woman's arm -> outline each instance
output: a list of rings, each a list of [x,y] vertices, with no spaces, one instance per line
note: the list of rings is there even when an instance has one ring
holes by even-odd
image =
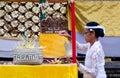
[[[92,75],[90,76],[96,77],[96,73],[98,72],[95,72],[94,68],[92,69],[87,68],[87,67],[80,63],[78,69],[81,73],[88,74]]]
[[[78,49],[84,52],[86,52],[88,50],[88,46],[90,45],[86,44],[80,44],[80,43],[76,41],[77,50]],[[71,41],[72,37],[71,39],[71,34],[70,36],[66,30],[61,30],[63,31],[59,31],[59,35],[61,36],[65,36],[64,37],[68,38],[69,41]]]
[[[66,37],[66,39],[67,37],[70,42],[71,40],[71,34],[70,36],[66,30],[61,30],[60,32],[59,30],[59,35],[62,36]]]
[[[76,42],[77,49],[78,49],[83,52],[87,52],[89,46],[88,42],[87,44],[82,44],[77,41]]]

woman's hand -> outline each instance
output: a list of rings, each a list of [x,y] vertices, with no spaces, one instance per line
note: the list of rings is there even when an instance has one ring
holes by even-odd
[[[80,67],[79,62],[76,58],[76,60],[77,66]]]
[[[66,30],[61,30],[60,32],[59,30],[59,35],[62,36],[66,37],[67,38],[69,39],[67,40],[71,40],[71,37]]]

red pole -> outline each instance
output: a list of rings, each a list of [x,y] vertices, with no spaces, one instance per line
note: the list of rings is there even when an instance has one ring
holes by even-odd
[[[71,18],[72,32],[72,57],[73,63],[76,63],[76,31],[75,18],[75,6],[74,8],[75,4],[73,0],[71,0]]]

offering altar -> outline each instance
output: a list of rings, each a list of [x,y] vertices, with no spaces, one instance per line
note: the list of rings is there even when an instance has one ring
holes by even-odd
[[[77,69],[77,65],[75,64],[44,64],[40,65],[32,65],[34,66],[30,65],[0,65],[0,78],[9,78],[7,77],[14,78],[77,78],[78,75],[76,74],[78,73]]]
[[[14,50],[13,63],[9,63],[9,64],[2,64],[0,65],[0,72],[1,74],[0,74],[0,78],[7,78],[10,77],[10,78],[78,78],[78,74],[77,73],[78,73],[77,64],[75,62],[72,62],[72,61],[68,60],[67,61],[64,61],[62,59],[47,60],[47,63],[46,62],[43,62],[45,57],[52,57],[52,58],[66,58],[66,52],[64,47],[64,44],[68,40],[64,38],[59,36],[58,35],[59,30],[62,30],[64,29],[67,30],[67,26],[69,25],[67,23],[69,22],[67,21],[66,14],[67,11],[66,11],[66,5],[67,5],[67,2],[64,3],[61,2],[61,3],[55,3],[55,4],[52,4],[53,7],[52,7],[52,9],[48,6],[49,7],[48,9],[48,11],[45,12],[43,11],[44,9],[42,7],[40,7],[40,11],[42,14],[40,14],[40,17],[42,17],[41,19],[44,18],[45,20],[46,20],[47,18],[45,19],[47,15],[49,16],[49,15],[54,17],[52,17],[53,20],[52,21],[54,21],[54,19],[57,21],[57,23],[59,23],[60,26],[57,27],[57,24],[54,24],[54,22],[52,23],[53,25],[50,25],[51,23],[49,23],[50,26],[45,25],[44,22],[46,22],[46,21],[43,21],[43,24],[41,24],[42,25],[41,28],[42,29],[40,33],[40,37],[39,38],[40,40],[39,40],[39,46],[44,46],[45,47],[44,50],[42,51],[42,48],[36,47],[35,46],[33,47],[33,44],[31,44],[31,41],[29,41],[28,37],[26,37],[24,38],[24,34],[22,35],[25,40],[24,40],[23,44],[18,44],[18,47],[15,48],[15,50]],[[62,46],[62,47],[59,47],[59,50],[58,47],[57,48],[53,46],[47,46],[46,44],[45,46],[41,44],[44,44],[46,41],[49,45],[51,42],[45,40],[44,42],[42,41],[42,36],[44,39],[43,40],[45,39],[45,36],[49,35],[49,37],[51,36],[51,38],[53,37],[54,38],[56,39],[53,41],[53,45],[57,45],[54,43],[54,41],[57,41],[58,38],[60,42],[60,46]],[[51,54],[51,55],[49,55],[47,56],[47,54],[45,53],[45,49],[50,50],[53,52],[54,55]],[[56,48],[54,51],[53,49],[50,49],[50,47],[53,47]],[[44,5],[44,3],[42,4],[41,1],[43,1],[44,2],[44,0],[40,0],[40,2],[41,4]],[[51,11],[50,10],[54,10],[54,13],[51,13]],[[50,53],[50,51],[47,51],[48,54]],[[44,13],[49,13],[45,15]],[[56,1],[56,0],[53,0],[53,2]],[[28,34],[26,35],[30,35],[31,33]],[[59,20],[63,20],[59,22]],[[42,28],[42,26],[44,26],[44,28]],[[37,59],[37,63],[35,63]],[[52,2],[52,0],[49,1]],[[57,0],[57,2],[60,2]],[[58,12],[61,12],[61,13],[58,13]],[[33,22],[35,21],[36,22],[36,19]],[[24,30],[24,31],[27,31],[27,30]],[[32,37],[32,36],[29,36],[29,37]],[[46,38],[46,39],[49,39],[49,38]],[[43,42],[43,43],[40,43],[40,42]],[[41,61],[38,61],[38,60],[41,60]],[[47,9],[46,7],[45,9]],[[58,51],[56,51],[58,49]],[[59,51],[60,49],[61,51]],[[59,53],[61,54],[59,55]],[[65,0],[62,0],[65,1]],[[52,20],[50,19],[51,17],[49,19]],[[36,25],[36,23],[35,24]]]

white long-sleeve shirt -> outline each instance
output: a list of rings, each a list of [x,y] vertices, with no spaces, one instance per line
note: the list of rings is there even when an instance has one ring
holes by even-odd
[[[80,63],[79,68],[79,69],[82,73],[86,73],[90,74],[95,78],[106,78],[106,75],[104,67],[105,63],[104,58],[105,54],[104,56],[104,52],[101,45],[100,41],[96,41],[90,48],[90,43],[85,44],[81,44],[77,42],[77,49],[82,50],[80,51],[86,52],[85,65],[84,67],[84,65]]]

